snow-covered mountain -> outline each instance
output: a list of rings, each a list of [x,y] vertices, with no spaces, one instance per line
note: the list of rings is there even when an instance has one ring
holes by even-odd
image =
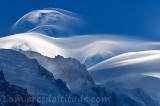
[[[141,89],[138,90],[137,88],[132,89],[128,90],[131,92],[125,91],[127,92],[120,90],[110,89],[106,92],[105,90],[100,87],[94,84],[94,82],[83,65],[79,65],[81,64],[76,60],[71,58],[66,58],[66,59],[61,56],[56,56],[53,60],[53,58],[46,57],[41,55],[41,54],[35,52],[27,51],[28,52],[20,51],[28,57],[32,59],[35,59],[43,66],[48,70],[54,74],[55,78],[63,79],[61,80],[65,81],[71,92],[81,95],[81,94],[90,97],[94,96],[98,96],[100,97],[106,95],[109,97],[110,97],[110,102],[109,106],[122,106],[126,105],[131,106],[148,106],[146,105],[152,106],[156,106],[157,103],[154,101],[152,99],[146,92]],[[141,91],[140,95],[136,92],[134,91]],[[100,104],[105,106],[108,104]]]
[[[45,56],[51,57],[52,58],[58,55],[60,55],[66,57],[72,57],[77,59],[84,63],[87,63],[87,67],[91,66],[89,65],[91,64],[95,64],[100,62],[107,58],[109,58],[123,53],[130,52],[138,51],[151,50],[159,49],[160,48],[160,44],[155,42],[144,41],[142,40],[138,41],[130,38],[123,38],[107,36],[101,36],[101,37],[97,35],[91,36],[86,35],[80,36],[63,38],[59,38],[49,37],[45,35],[37,33],[24,33],[20,34],[12,35],[11,36],[0,38],[0,48],[11,49],[18,50],[20,49],[24,51],[34,51],[39,53]],[[88,63],[90,60],[94,60],[94,62]],[[104,59],[102,55],[106,57]],[[103,59],[98,59],[101,58]]]
[[[40,98],[40,100],[38,99],[41,106],[51,106],[55,105],[62,106],[67,106],[73,105],[73,106],[77,105],[80,106],[84,105],[81,103],[77,103],[55,102],[53,101],[45,102],[45,99],[41,100],[43,96],[45,98],[52,96],[53,97],[58,97],[58,95],[66,96],[69,95],[72,97],[74,97],[70,92],[69,90],[63,81],[59,80],[60,79],[56,80],[55,79],[51,73],[41,66],[34,60],[32,60],[28,58],[23,54],[12,50],[2,50],[1,48],[0,53],[0,69],[3,70],[6,79],[10,84],[14,84],[18,86],[23,88],[27,88],[28,93],[33,97],[37,98]]]
[[[81,35],[77,36],[76,34],[80,34],[79,31],[85,27],[85,22],[79,15],[62,9],[54,8],[48,8],[46,9],[32,11],[26,14],[15,23],[12,28],[12,35],[0,38],[0,70],[3,70],[4,74],[0,71],[0,96],[3,95],[29,97],[41,98],[42,100],[36,102],[37,99],[29,104],[33,105],[52,106],[54,105],[59,106],[160,106],[160,66],[159,68],[160,60],[160,43],[156,42],[134,39],[136,38],[121,37],[110,35]],[[86,101],[67,102],[68,100],[62,102],[54,101],[45,101],[44,99],[51,96],[58,98],[59,95],[65,98],[69,97],[73,99],[81,99],[84,97]],[[9,105],[1,102],[0,106],[3,105],[11,106],[13,105],[17,106],[22,102],[17,102]],[[91,101],[94,99],[102,99],[104,96],[106,101]],[[2,101],[1,96],[0,101]]]
[[[86,65],[88,67],[94,66],[95,65],[100,62],[101,62],[114,56],[114,53],[108,52],[109,51],[99,50],[101,51],[96,51],[86,56],[82,61],[82,63]]]
[[[32,59],[36,59],[39,63],[42,66],[52,73],[56,79],[62,79],[67,85],[70,90],[74,93],[79,94],[83,94],[85,90],[87,92],[89,92],[90,91],[88,86],[94,85],[94,82],[89,74],[89,73],[86,68],[85,65],[82,64],[77,60],[73,58],[64,58],[64,57],[59,55],[54,58],[45,57],[45,56],[38,54],[35,52],[29,52],[31,51],[26,52],[20,51],[23,53],[27,55],[27,57],[28,57]]]
[[[47,97],[50,95],[57,97],[59,93],[60,94],[64,96],[70,95],[70,97],[74,97],[79,98],[81,95],[76,96],[70,93],[70,92],[63,81],[54,79],[53,75],[41,66],[34,60],[27,58],[26,56],[19,52],[11,50],[5,50],[1,49],[0,52],[0,69],[2,69],[4,73],[4,75],[7,81],[11,84],[13,84],[19,86],[23,88],[27,88],[28,93],[33,97]],[[88,105],[86,103],[76,102],[66,102],[59,102],[37,102],[42,106],[51,106],[55,105],[62,106],[86,106],[91,105],[98,106],[113,106],[117,103],[121,106],[127,105],[130,106],[148,106],[143,102],[151,101],[151,104],[153,101],[153,105],[148,105],[151,106],[155,106],[156,103],[147,95],[145,99],[142,102],[140,98],[136,99],[132,97],[135,93],[121,94],[116,91],[116,92],[111,91],[107,91],[103,88],[97,85],[95,85],[91,78],[88,78],[88,82],[91,82],[82,86],[85,88],[88,88],[88,91],[85,91],[81,92],[84,97],[96,97],[100,98],[102,97],[106,97],[106,101],[100,102],[96,102],[87,101]],[[53,65],[56,64],[56,66],[62,74],[61,77],[65,77],[60,79],[66,80],[65,79],[65,78],[68,78],[64,76],[62,76],[64,72],[62,71],[67,71],[67,72],[69,76],[68,77],[73,77],[70,81],[73,81],[77,79],[73,76],[76,74],[80,74],[76,76],[78,77],[82,75],[82,74],[76,72],[81,71],[85,76],[85,70],[75,70],[79,68],[83,68],[83,66],[76,67],[79,64],[77,60],[70,58],[66,59],[60,56],[58,56],[53,61]],[[69,73],[67,68],[73,69],[74,73],[70,71],[70,73]],[[80,86],[76,84],[81,84],[76,82],[74,86],[80,87]],[[145,94],[142,89],[142,91],[141,96],[142,94],[146,95]],[[87,78],[87,75],[82,78]],[[2,80],[4,78],[0,76]],[[41,56],[45,59],[46,57]],[[61,65],[60,64],[60,63],[65,63]],[[69,80],[66,79],[67,85],[67,81]],[[137,93],[136,98],[138,95]]]
[[[27,52],[21,51],[24,54],[28,57],[32,59],[36,59],[39,63],[41,65],[52,73],[53,73],[53,75],[56,79],[60,79],[65,82],[67,86],[72,93],[89,97],[95,97],[108,96],[108,94],[105,95],[105,91],[100,87],[96,85],[95,84],[85,66],[85,65],[82,64],[77,60],[73,58],[64,58],[64,57],[59,55],[54,58],[52,58],[46,57],[38,53],[30,51],[25,51]],[[100,92],[102,93],[97,93],[97,91]],[[95,102],[94,105],[96,104]]]
[[[136,52],[129,53],[125,53],[114,57],[104,61],[90,68],[90,73],[93,78],[95,82],[101,85],[105,86],[105,88],[110,89],[117,88],[130,89],[137,88],[141,88],[143,89],[152,96],[155,100],[160,101],[159,96],[160,98],[160,92],[159,88],[160,82],[160,66],[159,68],[160,60],[160,51],[158,50],[152,50],[148,51]]]

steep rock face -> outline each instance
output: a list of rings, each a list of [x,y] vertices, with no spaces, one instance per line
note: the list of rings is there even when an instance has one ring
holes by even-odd
[[[54,58],[51,58],[43,56],[40,54],[35,52],[31,52],[31,51],[26,52],[20,51],[22,52],[28,56],[28,57],[32,59],[36,59],[39,63],[43,67],[51,72],[55,78],[56,79],[62,79],[66,84],[71,91],[75,93],[84,93],[85,90],[87,92],[90,85],[94,85],[94,82],[88,72],[85,66],[85,65],[82,64],[77,60],[73,58],[64,58],[64,57],[59,55]]]
[[[27,106],[25,105],[32,106],[39,106],[39,104],[33,99],[31,95],[28,94],[27,90],[22,88],[15,85],[12,85],[8,83],[5,79],[4,75],[2,71],[0,71],[0,98],[1,96],[0,101],[0,106]]]
[[[41,66],[39,65],[37,61],[27,58],[26,56],[19,52],[11,50],[5,50],[1,49],[0,52],[0,69],[2,69],[6,78],[6,80],[12,84],[14,84],[23,88],[27,88],[28,93],[33,97],[38,98],[42,98],[43,97],[47,99],[47,97],[51,97],[50,96],[58,98],[58,95],[63,96],[65,96],[63,97],[70,95],[72,98],[73,96],[68,89],[64,82],[60,80],[55,80],[55,79],[52,74],[45,69]],[[51,106],[55,105],[62,106],[73,106],[71,105],[83,106],[83,104],[81,103],[71,103],[55,101],[49,101],[49,103],[46,99],[47,102],[43,101],[40,99],[40,102],[38,101],[39,104],[43,106]]]
[[[31,52],[31,51],[26,52],[20,51],[22,52],[28,56],[28,57],[32,59],[36,59],[39,63],[40,64],[48,70],[54,75],[55,79],[60,79],[65,82],[67,86],[72,93],[77,94],[80,96],[85,96],[90,98],[95,97],[109,97],[109,93],[108,95],[104,89],[96,85],[95,84],[88,72],[85,65],[82,64],[77,60],[73,58],[64,58],[64,57],[59,55],[54,58],[51,58],[43,56],[35,52]],[[88,103],[92,105],[92,104],[97,105],[105,106],[106,105],[110,106],[110,105],[109,101],[104,101],[106,102],[100,103],[96,102],[98,103],[86,102]],[[99,91],[99,93],[96,92]]]
[[[61,79],[66,83],[70,90],[70,91],[79,95],[84,95],[88,97],[107,97],[108,100],[105,102],[99,102],[97,105],[96,103],[93,105],[106,106],[156,106],[151,104],[154,102],[150,97],[149,95],[145,95],[147,96],[145,97],[150,99],[139,98],[138,97],[136,101],[133,97],[141,96],[143,93],[135,95],[137,93],[133,93],[125,94],[125,92],[119,93],[121,91],[115,91],[115,92],[111,90],[107,91],[103,88],[95,84],[91,77],[86,69],[86,67],[80,63],[80,62],[75,59],[71,58],[65,58],[61,56],[57,56],[54,58],[45,57],[38,53],[29,51],[25,52],[21,51],[23,53],[28,57],[32,59],[36,59],[39,63],[40,64],[48,70],[54,75],[56,79]],[[152,103],[148,105],[140,102],[143,100],[145,101],[143,102],[152,101],[150,102]],[[91,104],[92,106],[92,103],[88,103]],[[143,95],[142,97],[144,97]],[[133,90],[134,92],[134,89]]]
[[[135,93],[130,92],[126,95],[125,92],[116,91],[114,94],[114,91],[107,91],[103,88],[95,84],[94,83],[88,72],[85,72],[85,66],[81,65],[77,60],[71,58],[67,58],[67,59],[60,56],[58,56],[54,59],[51,61],[53,61],[52,66],[55,61],[55,66],[60,67],[58,68],[57,68],[61,73],[63,76],[62,80],[58,79],[60,76],[55,79],[53,76],[53,74],[45,69],[34,60],[31,60],[21,53],[11,50],[0,50],[0,67],[4,72],[6,79],[9,83],[14,84],[23,88],[27,88],[28,93],[33,97],[47,97],[51,95],[55,97],[57,97],[59,93],[65,97],[66,95],[70,95],[70,97],[78,98],[85,97],[92,99],[92,97],[101,98],[107,97],[106,98],[104,98],[108,100],[102,101],[94,102],[96,101],[81,101],[84,103],[78,102],[65,102],[61,103],[57,102],[50,102],[44,103],[38,101],[39,104],[43,106],[51,106],[55,105],[62,106],[85,106],[83,105],[92,106],[126,106],[155,106],[154,103],[151,98],[147,95],[143,93],[141,93],[142,91]],[[68,81],[72,81],[69,83],[75,84],[76,88],[78,87],[82,87],[79,92],[78,92],[74,95],[72,95],[66,86],[65,83],[67,84]],[[80,78],[85,79],[81,83],[77,83],[77,79],[75,78]],[[4,79],[3,75],[0,75],[1,77],[0,79],[4,80]],[[47,58],[46,58],[51,65],[49,61],[51,59]],[[63,65],[66,67],[61,67],[59,66]],[[74,80],[73,78],[74,78],[76,83],[72,83],[75,81]],[[81,71],[77,74],[77,71]],[[43,62],[48,62],[44,60]],[[76,77],[74,77],[74,76],[76,73]],[[145,102],[140,102],[143,100]],[[148,105],[144,104],[146,103],[150,105]],[[71,76],[71,80],[69,80],[70,78]],[[135,96],[133,95],[136,94]],[[136,99],[134,98],[137,97]]]

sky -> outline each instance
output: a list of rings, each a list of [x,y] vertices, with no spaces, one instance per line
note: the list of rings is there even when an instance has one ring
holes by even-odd
[[[13,24],[22,16],[30,11],[40,9],[52,7],[55,8],[59,8],[74,12],[81,15],[86,21],[88,25],[86,29],[83,33],[84,34],[106,34],[123,35],[135,37],[138,37],[146,39],[160,40],[160,0],[1,0],[0,7],[0,37],[10,35],[10,29]]]

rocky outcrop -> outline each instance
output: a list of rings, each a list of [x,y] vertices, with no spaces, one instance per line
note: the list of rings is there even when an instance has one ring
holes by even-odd
[[[2,71],[0,71],[0,106],[27,106],[25,105],[34,106],[39,106],[39,104],[33,99],[31,95],[28,94],[27,89],[22,88],[15,85],[12,85],[8,83],[5,79],[4,75]]]

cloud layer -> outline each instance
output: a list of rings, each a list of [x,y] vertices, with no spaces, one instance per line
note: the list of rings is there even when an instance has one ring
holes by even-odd
[[[13,25],[12,29],[13,33],[22,33],[30,31],[37,32],[43,33],[42,32],[46,35],[49,30],[50,32],[49,34],[53,36],[57,36],[61,37],[62,36],[67,36],[64,34],[65,35],[61,34],[57,35],[55,34],[58,33],[64,32],[68,34],[68,36],[74,34],[69,32],[72,32],[69,30],[71,30],[76,33],[79,30],[83,28],[85,23],[84,21],[79,15],[72,12],[67,11],[62,9],[52,8],[47,8],[49,9],[35,10],[30,12],[26,14],[22,17]]]

